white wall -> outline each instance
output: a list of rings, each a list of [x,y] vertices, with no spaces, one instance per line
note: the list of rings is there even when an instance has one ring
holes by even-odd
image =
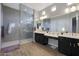
[[[1,3],[0,5],[0,50],[1,48]]]

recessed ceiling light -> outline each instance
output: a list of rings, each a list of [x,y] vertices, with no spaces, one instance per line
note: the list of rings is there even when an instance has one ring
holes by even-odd
[[[45,15],[47,13],[44,11],[42,11],[42,15]]]
[[[72,12],[76,11],[76,7],[74,6],[71,7],[71,12]]]
[[[65,13],[69,13],[69,8],[66,8],[65,11]]]
[[[53,7],[52,7],[51,11],[54,11],[52,12],[56,11],[56,6],[55,6]]]

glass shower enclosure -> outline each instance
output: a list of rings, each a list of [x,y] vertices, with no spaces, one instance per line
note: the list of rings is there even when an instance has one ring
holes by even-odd
[[[9,6],[11,6],[11,4],[3,4],[1,5],[2,9],[1,14],[3,18],[2,17],[2,22],[1,31],[2,29],[1,34],[1,49],[3,52],[7,52],[16,48],[19,48],[19,12],[20,12],[18,8],[17,9]],[[7,5],[8,5],[8,6],[7,7]]]
[[[20,47],[21,44],[32,42],[33,36],[33,10],[31,8],[27,7],[22,4],[14,3],[3,3],[5,4],[1,4],[2,9],[1,14],[1,15],[3,18],[2,17],[1,31],[2,29],[1,34],[1,50],[5,52],[7,52],[15,49]],[[17,9],[16,7],[17,5]]]

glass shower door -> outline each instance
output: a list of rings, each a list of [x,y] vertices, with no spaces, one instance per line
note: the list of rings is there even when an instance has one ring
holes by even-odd
[[[5,5],[2,5],[2,8],[3,20],[2,28],[3,32],[2,30],[3,34],[2,32],[3,36],[1,37],[2,45],[2,51],[6,52],[10,51],[19,47],[19,38],[20,40],[19,35],[19,10],[15,9],[12,8]]]
[[[21,38],[20,42],[21,44],[25,43],[32,42],[33,36],[33,10],[32,9],[25,6],[21,4],[20,7],[20,11],[21,9],[20,14],[20,34],[21,32],[20,36]]]

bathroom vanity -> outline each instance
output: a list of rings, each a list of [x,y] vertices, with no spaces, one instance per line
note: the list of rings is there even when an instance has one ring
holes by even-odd
[[[41,31],[38,32],[38,31],[33,32],[35,33],[35,40],[37,43],[43,44],[43,45],[48,45],[49,43],[48,42],[49,41],[49,38],[55,39],[58,40],[58,47],[57,47],[59,52],[63,53],[64,54],[69,56],[79,56],[79,36],[78,36],[79,34],[76,35],[71,35],[72,33],[67,33],[64,35],[64,33],[62,34],[61,33],[47,33],[47,32],[41,32]],[[68,35],[68,34],[70,34]],[[70,35],[70,36],[69,36]]]

